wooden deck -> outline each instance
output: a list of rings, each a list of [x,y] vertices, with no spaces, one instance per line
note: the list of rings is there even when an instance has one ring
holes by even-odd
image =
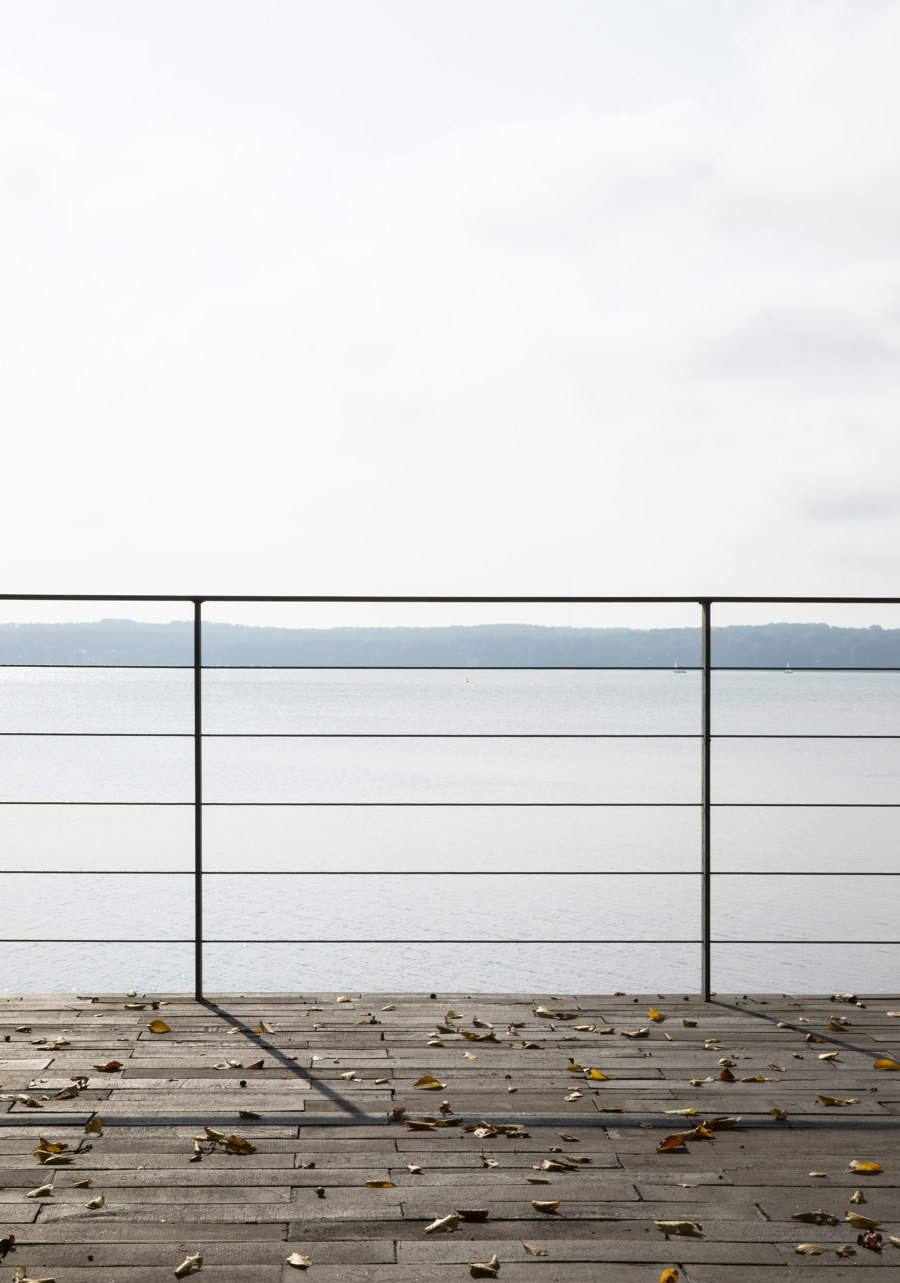
[[[787,1283],[825,1266],[831,1283],[873,1267],[900,1281],[900,1183],[900,1073],[875,1068],[876,1059],[900,1056],[900,999],[864,996],[859,1004],[821,997],[719,997],[710,1005],[676,996],[422,994],[229,995],[202,1005],[175,994],[141,997],[34,995],[0,999],[0,1237],[15,1235],[15,1248],[0,1265],[2,1283],[24,1265],[28,1277],[67,1283],[143,1283],[171,1278],[185,1255],[203,1253],[202,1279],[247,1283],[306,1278],[318,1283],[433,1283],[470,1278],[469,1263],[499,1258],[502,1283],[657,1283],[665,1266],[678,1269],[681,1283]],[[736,1126],[658,1153],[663,1138],[720,1116],[741,1117]],[[860,1247],[844,1210],[881,1221],[882,1251]],[[487,1220],[460,1220],[457,1230],[427,1233],[428,1223],[460,1210],[486,1210]],[[41,1140],[68,1145],[69,1165],[41,1165],[33,1153]],[[206,1127],[250,1141],[253,1152],[231,1153],[213,1139],[194,1144]],[[696,1221],[696,1234],[666,1239],[654,1221]],[[791,1216],[820,1209],[838,1218],[836,1225],[799,1223]],[[607,1075],[602,1081],[566,1069],[571,1060]],[[853,1161],[878,1163],[883,1173],[848,1172]],[[828,1247],[820,1256],[795,1253],[802,1241]],[[80,1074],[88,1083],[73,1096],[58,1095]],[[445,1085],[431,1091],[414,1086],[426,1073]],[[307,1270],[285,1263],[294,1251],[312,1260]],[[577,1015],[572,1019],[536,1015],[537,1007]],[[27,1193],[49,1181],[53,1194],[32,1199]],[[732,1061],[733,1082],[721,1080],[722,1058]],[[532,1201],[560,1203],[556,1212],[535,1211]],[[92,1119],[102,1120],[102,1134],[84,1133]],[[162,1019],[172,1032],[152,1033],[154,1019]],[[115,1059],[123,1068],[106,1073],[97,1068]],[[105,1207],[86,1208],[102,1191]],[[823,1105],[822,1095],[853,1103]]]

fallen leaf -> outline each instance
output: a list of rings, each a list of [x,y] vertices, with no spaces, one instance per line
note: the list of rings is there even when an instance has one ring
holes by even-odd
[[[829,1173],[812,1171],[808,1173],[809,1177],[814,1178],[827,1178],[828,1174]]]
[[[584,1067],[573,1060],[567,1067],[567,1072],[580,1073],[585,1072]]]
[[[395,1183],[388,1181],[366,1181],[365,1184],[367,1188],[395,1188]]]
[[[741,1116],[720,1116],[704,1121],[702,1126],[707,1129],[714,1131],[727,1130],[733,1130],[741,1120]]]
[[[678,1270],[674,1268],[669,1268],[664,1270],[660,1277],[659,1283],[677,1283],[680,1276]]]
[[[866,1217],[854,1212],[849,1212],[845,1210],[844,1215],[845,1220],[854,1228],[864,1230],[876,1229],[881,1223],[881,1221]]]
[[[522,1241],[522,1245],[527,1254],[534,1256],[546,1256],[549,1254],[547,1249],[538,1246],[527,1241]]]
[[[900,1063],[892,1059],[886,1058],[875,1060],[874,1065],[875,1070],[900,1070]]]
[[[124,1004],[124,1010],[144,1010],[147,1004],[128,1003]]]
[[[356,1071],[351,1071],[340,1074],[340,1077],[342,1080],[351,1081],[356,1078]]]
[[[829,1021],[827,1028],[831,1031],[841,1031],[847,1028],[850,1023],[844,1019],[838,1020],[833,1019]]]
[[[697,1026],[697,1022],[692,1020],[682,1019],[682,1023],[684,1027],[689,1028],[694,1028]]]
[[[426,1234],[437,1232],[447,1232],[457,1229],[459,1225],[459,1216],[452,1213],[437,1219],[424,1228]]]
[[[720,1072],[719,1078],[723,1081],[731,1083],[735,1082],[735,1077],[728,1068],[723,1068]]]
[[[881,1173],[884,1171],[883,1167],[874,1162],[862,1162],[855,1160],[851,1160],[846,1170],[850,1171],[866,1173]]]
[[[96,1116],[85,1123],[84,1132],[86,1134],[102,1134],[103,1128],[101,1120]]]
[[[150,1023],[149,1028],[150,1031],[157,1034],[162,1034],[171,1032],[171,1028],[160,1019],[156,1019]]]
[[[668,1115],[676,1115],[687,1116],[696,1114],[696,1107],[690,1107],[683,1109],[665,1110],[664,1113]]]
[[[257,1119],[261,1118],[260,1114],[254,1111],[248,1110],[238,1110],[239,1116],[240,1118]]]
[[[478,1058],[477,1053],[472,1053],[467,1051],[463,1053],[463,1057],[469,1059],[473,1060]]]
[[[849,1105],[859,1103],[859,1098],[836,1098],[826,1095],[819,1094],[818,1099],[826,1106],[838,1106]]]
[[[408,1163],[407,1168],[408,1172],[415,1174],[421,1174],[423,1170],[421,1166],[416,1164]]]
[[[90,1210],[97,1210],[103,1208],[106,1202],[105,1196],[102,1192],[85,1206]]]
[[[481,1154],[481,1159],[483,1167],[488,1168],[499,1167],[499,1162],[497,1159]]]
[[[586,1075],[590,1080],[603,1081],[608,1080],[608,1076],[597,1069],[593,1068],[586,1071]]]
[[[892,1235],[888,1235],[888,1239],[893,1246],[900,1248],[900,1237],[896,1237]]]
[[[800,1254],[809,1255],[814,1255],[823,1254],[830,1249],[827,1247],[811,1243],[800,1243],[795,1246],[795,1252]]]
[[[666,1016],[650,1006],[649,1013],[649,1018],[655,1022],[661,1022],[665,1020]]]
[[[528,1183],[535,1185],[548,1185],[552,1182],[547,1178],[540,1178],[537,1177],[533,1178],[526,1178]]]
[[[310,1257],[303,1255],[298,1252],[293,1252],[289,1257],[285,1258],[287,1264],[295,1268],[304,1269],[308,1268],[312,1265],[312,1261]]]
[[[592,1158],[590,1156],[565,1154],[564,1156],[569,1162],[579,1164],[584,1164],[592,1162]]]
[[[543,1214],[555,1214],[560,1205],[561,1200],[549,1201],[532,1200],[531,1204],[534,1210]]]
[[[656,1148],[656,1152],[665,1152],[685,1146],[685,1138],[683,1134],[671,1134],[663,1139]]]
[[[675,1221],[654,1221],[654,1224],[664,1233],[667,1238],[672,1235],[689,1236],[696,1236],[702,1233],[702,1225],[695,1222],[674,1220]]]
[[[47,1183],[28,1192],[25,1197],[32,1198],[50,1197],[53,1193],[53,1187],[52,1183]]]
[[[883,1243],[883,1236],[878,1232],[868,1232],[860,1233],[857,1238],[857,1244],[866,1248],[880,1253]]]
[[[709,1082],[713,1081],[712,1077],[708,1077],[701,1079],[690,1079],[689,1081],[691,1086],[697,1087]]]
[[[90,1178],[72,1183],[72,1188],[89,1188],[93,1183],[93,1178]]]
[[[817,1211],[794,1214],[792,1220],[820,1225],[824,1224],[831,1225],[835,1225],[839,1224],[839,1219],[831,1214],[825,1212],[821,1209],[815,1210]]]
[[[180,1265],[175,1268],[174,1273],[176,1277],[181,1278],[186,1276],[193,1272],[202,1268],[203,1262],[203,1258],[202,1254],[198,1253],[189,1256],[184,1259]]]
[[[489,1262],[482,1262],[470,1263],[468,1267],[470,1274],[473,1278],[497,1278],[500,1264],[497,1256],[495,1253]]]
[[[115,1072],[122,1068],[122,1063],[116,1060],[113,1060],[104,1065],[93,1065],[93,1067],[96,1071],[106,1073]]]
[[[788,1111],[774,1106],[769,1112],[778,1120],[785,1121],[788,1116]]]
[[[467,1221],[487,1221],[489,1214],[488,1209],[455,1209],[458,1216]]]
[[[437,1079],[430,1075],[423,1075],[413,1086],[425,1090],[436,1090],[443,1089],[448,1085],[445,1083],[440,1083]]]
[[[849,1244],[843,1244],[835,1248],[836,1255],[840,1257],[847,1257],[855,1254],[855,1250],[853,1246]]]
[[[863,1204],[867,1202],[866,1198],[861,1189],[857,1189],[850,1197],[849,1201],[854,1204]]]
[[[805,1035],[804,1041],[808,1043],[822,1043],[824,1040],[821,1038],[816,1036],[811,1033]]]
[[[571,1164],[557,1160],[545,1159],[539,1165],[535,1165],[535,1170],[555,1171],[568,1171],[573,1169]]]
[[[42,1278],[38,1278],[27,1276],[24,1266],[18,1266],[11,1283],[55,1283],[55,1278],[52,1276],[46,1276]]]
[[[649,1028],[640,1028],[642,1029],[625,1030],[621,1031],[621,1036],[624,1036],[628,1038],[635,1039],[648,1037],[650,1032]]]
[[[817,1056],[821,1060],[831,1062],[835,1060],[839,1055],[839,1051],[829,1051],[831,1052],[821,1053]]]
[[[248,1155],[256,1152],[256,1147],[247,1140],[232,1135],[227,1137],[222,1143],[226,1153],[230,1153],[242,1155]]]
[[[337,997],[336,1000],[337,1003],[348,1003],[352,1000],[347,996],[343,995]]]

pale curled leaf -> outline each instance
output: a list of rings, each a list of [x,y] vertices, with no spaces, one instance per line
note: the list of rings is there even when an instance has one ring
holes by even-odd
[[[203,1263],[203,1257],[201,1253],[197,1253],[188,1256],[175,1268],[174,1273],[177,1278],[181,1278],[190,1274],[196,1270],[201,1270]]]
[[[829,1250],[828,1247],[812,1243],[800,1243],[795,1246],[795,1252],[799,1254],[810,1255],[814,1255],[823,1254]]]
[[[667,1236],[699,1236],[702,1231],[702,1224],[680,1220],[672,1221],[654,1221],[654,1224]]]
[[[298,1252],[293,1252],[290,1256],[286,1258],[286,1263],[294,1268],[303,1269],[309,1268],[312,1264],[311,1258]]]
[[[102,1192],[85,1206],[90,1210],[98,1210],[106,1206],[105,1196]]]
[[[532,1200],[531,1205],[535,1211],[545,1214],[555,1214],[560,1205],[561,1200],[550,1201]]]
[[[854,1204],[863,1204],[867,1202],[867,1200],[861,1189],[857,1189],[850,1197],[849,1201]]]
[[[445,1232],[456,1230],[459,1225],[459,1216],[452,1213],[437,1219],[425,1227],[424,1233],[428,1234],[438,1232]]]
[[[28,1192],[25,1197],[32,1198],[42,1198],[52,1196],[54,1189],[52,1183],[47,1183]]]
[[[522,1245],[527,1254],[533,1256],[548,1256],[548,1250],[532,1243],[527,1241],[522,1241]]]

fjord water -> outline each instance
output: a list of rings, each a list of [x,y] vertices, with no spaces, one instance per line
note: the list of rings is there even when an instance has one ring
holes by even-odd
[[[700,923],[700,692],[697,672],[554,670],[208,670],[203,674],[205,932],[206,946],[207,990],[252,990],[697,991]],[[898,735],[898,673],[725,671],[713,674],[712,820],[714,984],[719,991],[892,989],[900,946],[854,942],[895,940],[894,877],[869,876],[896,871],[900,817],[900,739],[803,737]],[[3,937],[188,942],[193,930],[193,674],[182,669],[0,669],[2,782],[1,813]],[[16,991],[192,988],[191,943],[4,944],[1,988]],[[796,944],[737,943],[772,939]]]

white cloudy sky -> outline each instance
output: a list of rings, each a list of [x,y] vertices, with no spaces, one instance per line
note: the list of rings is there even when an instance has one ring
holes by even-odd
[[[0,271],[3,590],[21,592],[895,594],[900,590],[900,167],[900,2],[890,0],[276,0],[0,0]]]

